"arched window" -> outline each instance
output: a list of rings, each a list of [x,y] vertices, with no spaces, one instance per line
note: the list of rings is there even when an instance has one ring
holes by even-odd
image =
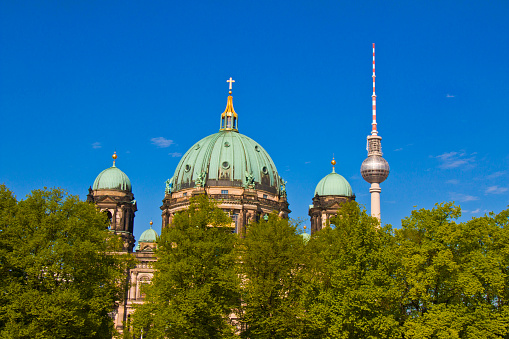
[[[139,278],[139,298],[145,298],[146,296],[146,294],[144,292],[144,286],[148,285],[149,284],[151,280],[150,277],[146,276],[143,276]]]
[[[111,211],[107,210],[103,211],[103,213],[105,213],[108,219],[109,223],[108,230],[112,229],[112,215]]]

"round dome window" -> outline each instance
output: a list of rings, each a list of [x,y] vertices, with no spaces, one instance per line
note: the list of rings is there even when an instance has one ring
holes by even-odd
[[[258,152],[260,152],[261,149],[260,148],[257,144],[255,147],[255,150]]]
[[[264,166],[262,169],[263,174],[267,175],[268,173],[268,168]]]
[[[201,145],[197,144],[196,143],[195,150],[197,150],[201,147],[199,146]]]
[[[225,143],[224,141],[224,147],[230,147],[230,143],[226,141]]]
[[[188,163],[185,167],[185,171],[188,172],[191,170],[191,167]]]
[[[228,169],[230,166],[230,164],[226,161],[225,160],[222,164],[222,168],[224,169]]]

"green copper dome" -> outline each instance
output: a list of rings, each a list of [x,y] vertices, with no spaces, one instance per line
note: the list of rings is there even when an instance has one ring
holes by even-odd
[[[94,190],[101,189],[114,189],[126,191],[131,192],[131,183],[127,175],[119,169],[117,167],[113,166],[102,171],[97,177],[94,182],[93,187]]]
[[[315,191],[315,195],[323,196],[327,196],[332,195],[339,196],[352,197],[353,193],[350,185],[344,177],[333,171],[333,172],[322,178],[316,187]]]
[[[173,192],[192,187],[217,186],[234,186],[261,189],[276,194],[281,192],[282,179],[278,175],[276,167],[268,153],[264,150],[262,146],[252,139],[234,130],[223,129],[217,133],[208,136],[199,141],[188,150],[181,159],[175,171],[173,178]]]
[[[158,237],[158,236],[157,232],[150,227],[150,228],[144,231],[141,235],[138,241],[138,243],[145,242],[156,242]]]

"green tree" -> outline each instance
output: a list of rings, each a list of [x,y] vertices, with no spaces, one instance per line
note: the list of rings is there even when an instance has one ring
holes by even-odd
[[[508,315],[509,269],[509,209],[497,214],[490,214],[461,223],[454,222],[461,214],[460,207],[447,203],[437,205],[431,210],[422,209],[412,212],[411,216],[403,220],[401,229],[397,231],[397,238],[402,265],[399,276],[404,285],[402,292],[402,322],[404,326],[406,338],[505,338],[508,334],[509,319]]]
[[[302,304],[303,278],[303,268],[306,261],[306,250],[302,236],[298,234],[296,225],[286,219],[282,219],[275,214],[271,214],[267,221],[262,221],[248,225],[245,237],[239,249],[239,254],[241,261],[239,266],[240,274],[243,278],[242,288],[243,310],[242,322],[244,326],[243,337],[250,338],[302,338],[306,327],[305,311]]]
[[[152,284],[147,286],[145,303],[136,310],[133,316],[134,334],[148,339],[153,338],[227,338],[233,336],[235,329],[229,317],[240,307],[239,282],[235,269],[237,259],[234,253],[234,248],[237,241],[237,235],[232,233],[231,219],[204,195],[192,199],[188,209],[176,214],[171,225],[162,230],[162,234],[158,241],[156,269]]]
[[[312,259],[306,268],[307,278],[307,315],[313,326],[309,337],[320,338],[400,338],[398,319],[399,286],[394,276],[399,261],[396,256],[393,232],[390,226],[379,227],[378,220],[368,215],[354,201],[343,204],[336,217],[331,218],[331,227],[327,227],[316,233],[308,244]]]
[[[112,235],[107,229],[107,218],[91,204],[79,201],[78,197],[69,195],[61,189],[53,189],[35,190],[23,200],[18,202],[10,191],[4,185],[0,186],[0,338],[111,338],[114,333],[113,320],[109,314],[114,308],[116,301],[122,300],[125,292],[125,273],[131,263],[128,256],[113,253],[121,248],[121,240]]]

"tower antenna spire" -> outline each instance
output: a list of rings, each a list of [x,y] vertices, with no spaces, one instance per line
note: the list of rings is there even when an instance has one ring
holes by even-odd
[[[387,179],[390,169],[388,162],[382,157],[381,141],[382,137],[378,135],[376,117],[375,71],[375,45],[373,42],[373,71],[372,75],[373,81],[372,106],[372,129],[371,133],[367,138],[367,145],[368,157],[363,162],[361,166],[361,174],[364,179],[371,184],[370,190],[371,196],[371,215],[380,221],[380,194],[381,192],[380,183]]]
[[[376,104],[375,83],[375,77],[376,79],[375,70],[375,43],[373,43],[373,71],[372,75],[373,83],[372,104],[372,130],[371,134],[373,135],[377,135],[378,133],[377,129],[376,114]]]

